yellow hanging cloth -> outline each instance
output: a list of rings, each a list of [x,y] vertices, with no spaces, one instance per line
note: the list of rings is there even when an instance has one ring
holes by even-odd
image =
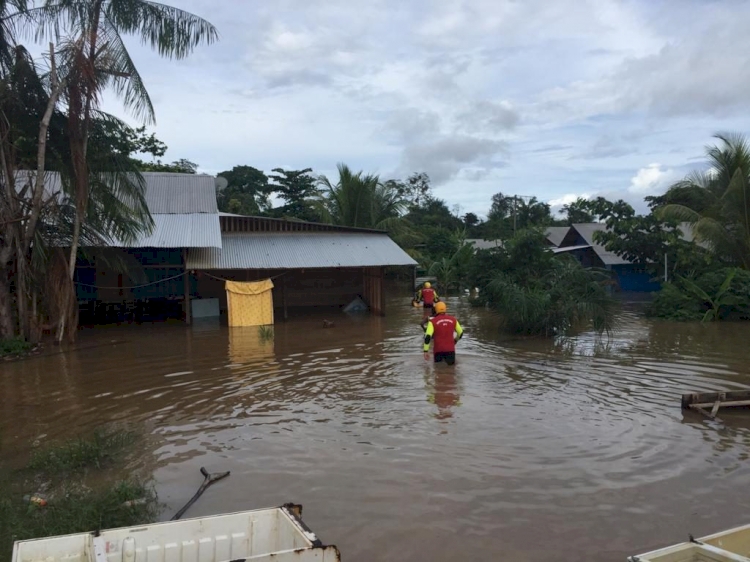
[[[272,290],[274,286],[270,278],[262,281],[252,282],[242,282],[226,281],[225,289],[227,293],[228,309],[228,323],[230,327],[269,325],[274,323]]]

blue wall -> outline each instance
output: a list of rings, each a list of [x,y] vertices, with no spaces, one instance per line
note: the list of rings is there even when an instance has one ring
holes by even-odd
[[[621,291],[626,292],[651,292],[660,290],[660,282],[652,277],[652,275],[646,271],[644,267],[635,264],[612,265],[612,270],[616,275],[618,284]]]

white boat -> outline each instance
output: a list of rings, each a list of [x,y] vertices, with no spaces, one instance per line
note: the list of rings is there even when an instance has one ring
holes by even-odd
[[[701,538],[695,539],[666,548],[628,558],[628,562],[750,562],[750,525],[746,525]]]
[[[336,546],[324,546],[312,531],[301,520],[301,506],[288,504],[281,507],[144,525],[14,542],[12,562],[227,562],[241,560],[251,562],[340,562],[340,555]]]

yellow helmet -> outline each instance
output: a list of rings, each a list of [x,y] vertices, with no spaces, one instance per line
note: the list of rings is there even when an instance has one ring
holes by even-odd
[[[429,282],[425,282],[424,284],[424,288],[431,288],[431,283]]]
[[[445,313],[447,309],[447,307],[445,303],[441,301],[435,303],[434,306],[435,313],[438,314]]]

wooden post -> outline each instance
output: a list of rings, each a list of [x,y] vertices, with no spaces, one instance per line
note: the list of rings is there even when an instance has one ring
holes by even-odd
[[[386,306],[385,283],[385,275],[384,269],[382,266],[380,269],[380,315],[385,317],[386,313]]]
[[[287,297],[286,284],[285,277],[286,277],[285,273],[282,273],[281,278],[282,305],[283,309],[283,316],[285,322],[288,318],[287,307]]]
[[[184,274],[183,278],[184,282],[184,305],[185,321],[186,325],[191,325],[191,313],[190,290],[190,274],[187,268],[187,251],[186,248],[183,252],[183,256]]]

